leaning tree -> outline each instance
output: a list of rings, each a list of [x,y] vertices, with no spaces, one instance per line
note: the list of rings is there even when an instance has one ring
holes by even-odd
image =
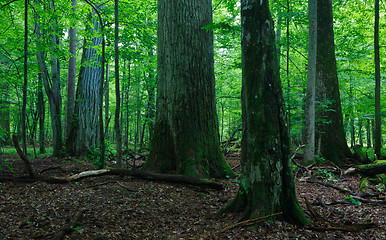
[[[158,0],[158,79],[156,117],[152,146],[149,158],[144,168],[155,172],[183,174],[204,177],[224,177],[232,175],[232,171],[222,155],[219,146],[219,135],[215,101],[214,57],[213,40],[213,32],[203,28],[212,22],[212,0]]]
[[[243,127],[240,186],[237,195],[229,205],[220,212],[240,212],[244,218],[252,218],[282,212],[285,219],[295,223],[303,224],[308,222],[296,198],[294,181],[289,158],[289,138],[282,92],[272,19],[269,8],[268,0],[241,0],[242,56],[242,117]]]

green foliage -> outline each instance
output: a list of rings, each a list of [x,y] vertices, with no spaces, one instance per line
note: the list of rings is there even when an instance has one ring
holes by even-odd
[[[334,175],[331,171],[322,169],[318,169],[315,173],[316,177],[318,177],[322,179],[322,180],[327,182],[328,181],[332,181],[336,182],[338,180],[336,180]]]
[[[355,205],[359,205],[362,203],[360,201],[351,197],[345,197],[345,199],[355,204]]]

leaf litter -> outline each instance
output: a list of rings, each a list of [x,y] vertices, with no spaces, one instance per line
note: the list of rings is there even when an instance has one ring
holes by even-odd
[[[219,191],[175,184],[148,181],[134,178],[117,176],[100,176],[66,184],[50,184],[42,182],[26,183],[0,182],[0,239],[54,239],[63,231],[62,239],[213,239],[386,239],[385,227],[386,204],[353,203],[347,200],[348,195],[336,189],[296,179],[296,185],[299,202],[306,213],[305,198],[312,203],[315,210],[326,219],[338,223],[349,224],[374,222],[378,227],[358,232],[330,231],[318,231],[305,227],[301,227],[277,220],[259,222],[252,228],[238,227],[222,231],[238,222],[239,216],[235,214],[228,214],[219,216],[215,213],[232,200],[238,189],[237,179],[218,180],[225,186],[225,190]],[[88,162],[52,158],[32,160],[35,171],[53,168],[41,174],[48,176],[63,176],[97,168]],[[359,193],[360,176],[345,176],[334,184]],[[7,160],[13,163],[13,173],[8,169],[3,168],[0,176],[22,176],[23,163],[16,156]],[[237,171],[239,162],[239,154],[232,154],[228,159],[229,164]],[[75,226],[66,229],[79,212],[81,215]],[[385,199],[384,190],[378,198]]]

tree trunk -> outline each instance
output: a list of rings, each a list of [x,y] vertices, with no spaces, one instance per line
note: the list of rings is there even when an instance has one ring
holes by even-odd
[[[106,63],[106,72],[105,77],[106,75],[105,85],[104,89],[105,93],[105,107],[104,105],[105,111],[105,115],[104,113],[105,121],[105,128],[106,138],[109,139],[109,130],[108,128],[110,116],[109,112],[110,112],[109,106],[110,104],[109,98],[110,94],[109,87],[110,82],[109,75],[109,65],[107,61]]]
[[[70,56],[68,70],[68,75],[67,98],[67,107],[66,130],[66,138],[68,138],[69,137],[72,124],[75,105],[75,95],[76,73],[76,51],[77,43],[76,45],[77,35],[77,30],[75,26],[71,26],[69,30],[70,46],[69,45]],[[72,0],[72,4],[73,8],[72,9],[74,14],[76,14],[76,12],[77,0]]]
[[[97,36],[100,36],[101,27],[97,19],[93,19],[93,28],[87,30],[92,33],[93,38],[89,41],[85,39],[84,48],[82,58],[82,64],[79,75],[76,97],[78,101],[76,103],[77,124],[76,125],[77,129],[75,139],[74,141],[70,142],[71,146],[69,150],[75,155],[83,154],[88,149],[95,149],[98,145],[100,136],[99,131],[99,122],[98,118],[99,114],[101,77],[102,72],[101,61],[101,53],[97,50],[102,43],[102,39]],[[94,15],[97,14],[93,10]]]
[[[1,82],[3,83],[0,83],[0,140],[0,144],[10,144],[10,111],[9,90],[9,86],[5,83]]]
[[[53,155],[57,156],[61,154],[62,146],[62,139],[61,116],[61,97],[59,81],[58,63],[56,58],[52,55],[51,62],[52,60],[51,71],[51,80],[47,67],[45,60],[45,54],[42,49],[40,42],[42,37],[41,34],[40,24],[38,21],[39,17],[36,12],[35,17],[35,26],[37,38],[37,43],[36,41],[38,51],[37,53],[37,57],[40,69],[42,76],[44,88],[48,98],[50,110],[51,118],[51,122],[53,138]],[[51,43],[56,45],[56,41],[54,36],[52,36]]]
[[[156,117],[151,153],[145,167],[149,170],[164,173],[173,173],[204,177],[218,177],[233,176],[232,171],[222,155],[219,145],[219,133],[215,99],[214,59],[213,40],[213,31],[202,29],[212,22],[212,9],[210,0],[158,0],[158,79]]]
[[[372,147],[372,143],[371,136],[372,136],[371,131],[372,133],[371,128],[371,124],[370,119],[367,119],[366,128],[367,144],[367,148],[371,148]]]
[[[26,128],[26,114],[27,98],[27,94],[28,72],[28,21],[28,0],[25,0],[24,19],[24,73],[23,94],[23,98],[21,116],[22,139],[22,143],[23,151],[26,156],[28,155],[27,151],[26,134],[27,129]]]
[[[316,72],[317,43],[317,0],[308,0],[309,18],[309,41],[308,64],[307,81],[306,104],[305,132],[305,138],[304,159],[306,161],[313,161],[315,156],[315,94]]]
[[[45,145],[45,132],[44,134],[45,126],[45,106],[43,92],[43,80],[42,73],[38,73],[38,78],[39,84],[38,82],[37,103],[37,108],[39,120],[39,149],[40,154],[42,154],[46,152]]]
[[[241,0],[241,11],[242,81],[242,114],[243,130],[241,164],[241,176],[239,189],[235,198],[222,212],[240,212],[244,218],[255,218],[281,212],[286,219],[292,222],[302,224],[307,222],[296,198],[294,181],[291,169],[291,163],[289,159],[289,139],[286,121],[286,115],[276,52],[273,23],[269,9],[268,0]]]
[[[381,81],[380,70],[379,39],[379,0],[375,0],[375,13],[374,36],[374,52],[375,74],[375,124],[374,147],[374,152],[377,157],[381,159],[382,137],[382,132],[381,109]]]
[[[114,128],[116,136],[117,142],[117,157],[116,155],[117,163],[117,167],[120,168],[122,167],[122,133],[120,123],[120,114],[121,98],[119,72],[119,50],[118,46],[119,42],[119,13],[118,15],[119,5],[118,7],[119,1],[115,0],[114,6],[115,28],[114,36],[115,64],[115,87],[116,103]]]
[[[345,135],[342,112],[338,78],[335,54],[333,23],[332,2],[331,0],[317,0],[317,52],[316,73],[318,85],[317,94],[317,98],[321,101],[325,101],[327,106],[323,106],[324,112],[319,114],[328,124],[322,124],[318,126],[318,130],[321,134],[321,154],[324,158],[332,161],[336,163],[342,163],[342,159],[352,156],[350,149],[348,147]]]

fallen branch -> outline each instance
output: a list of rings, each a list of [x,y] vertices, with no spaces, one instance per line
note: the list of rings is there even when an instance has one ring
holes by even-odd
[[[44,177],[38,176],[34,178],[18,177],[19,178],[4,177],[0,177],[0,182],[10,181],[17,182],[33,182],[40,181],[53,184],[60,184],[78,181],[85,178],[90,177],[94,177],[108,175],[129,176],[152,181],[162,181],[167,182],[184,184],[202,187],[206,187],[217,190],[224,190],[223,184],[215,182],[197,178],[192,176],[182,175],[165,174],[155,173],[143,171],[124,169],[102,169],[100,170],[95,170],[82,172],[65,178],[53,177]]]
[[[280,215],[283,213],[281,212],[277,213],[276,213],[269,215],[258,218],[251,219],[237,223],[233,225],[227,227],[220,231],[219,233],[223,233],[224,232],[232,229],[237,227],[244,226],[250,226],[259,222],[261,222],[269,218]]]
[[[329,183],[322,182],[316,181],[308,180],[305,182],[309,183],[313,183],[318,184],[329,187],[333,188],[342,192],[345,193],[352,195],[357,195],[356,193],[351,191],[347,189],[341,188]]]
[[[348,174],[359,173],[366,176],[373,176],[379,174],[386,173],[386,161],[382,161],[376,163],[361,165],[355,166],[346,170],[344,173],[344,174]]]

